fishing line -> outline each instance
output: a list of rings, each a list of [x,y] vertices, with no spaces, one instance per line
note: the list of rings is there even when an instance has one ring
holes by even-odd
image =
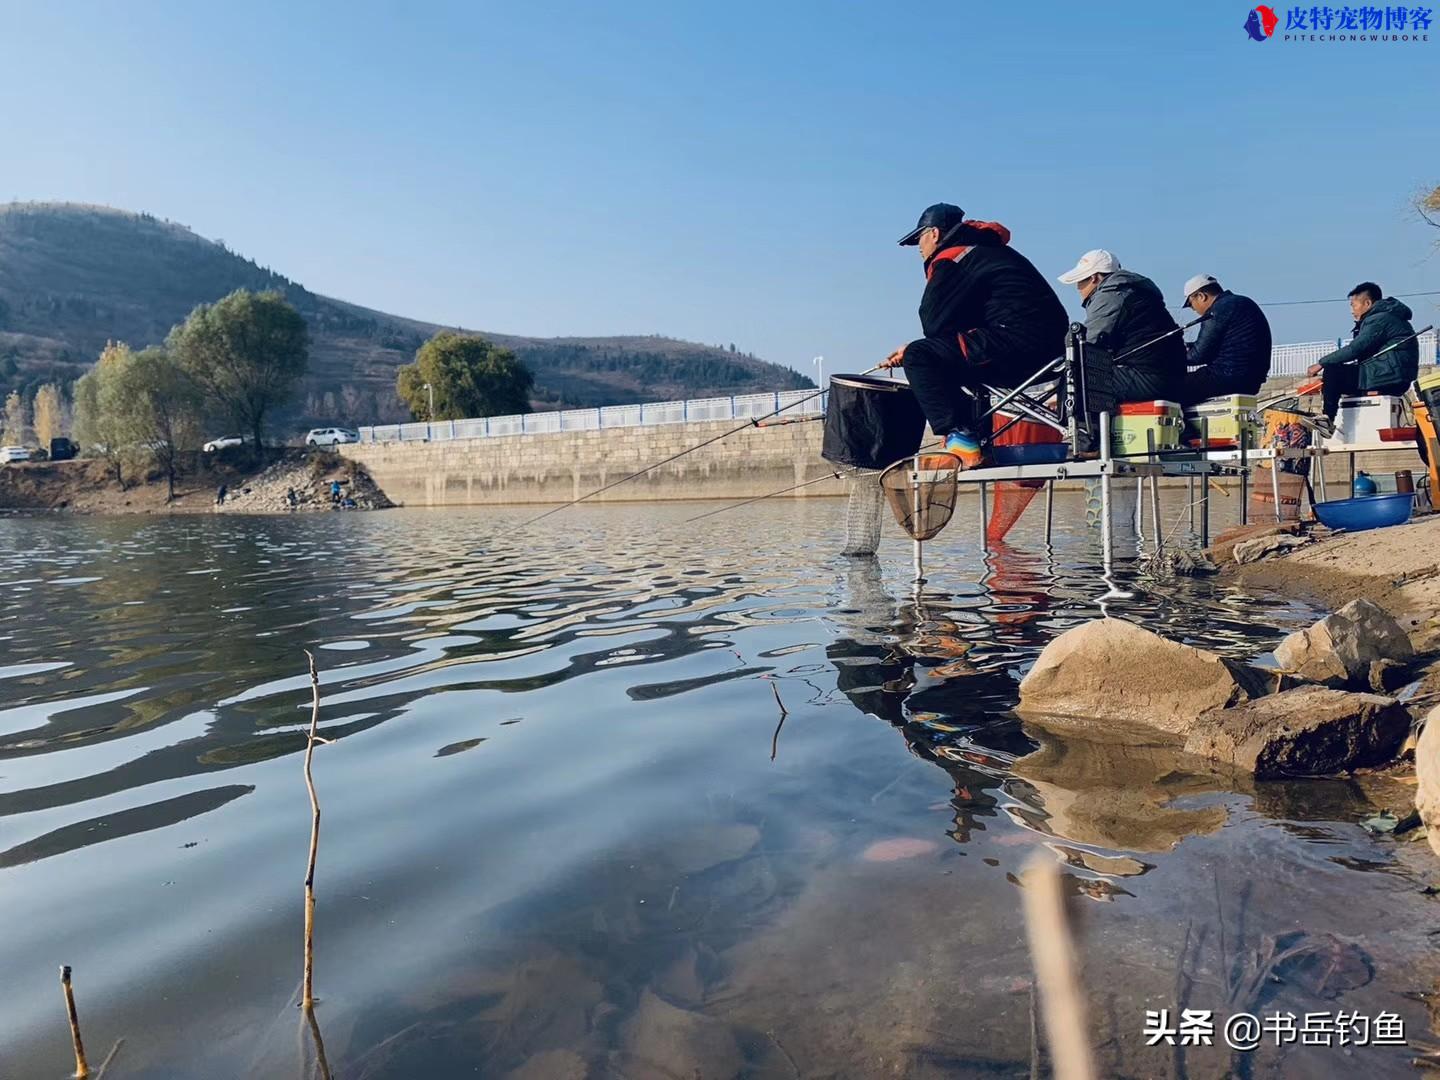
[[[664,466],[681,458],[747,429],[761,427],[761,421],[767,420],[824,394],[828,388],[822,388],[811,394],[713,437],[643,468],[539,515],[520,524],[519,528],[525,528],[537,522]],[[879,369],[879,364],[860,374],[868,374]]]

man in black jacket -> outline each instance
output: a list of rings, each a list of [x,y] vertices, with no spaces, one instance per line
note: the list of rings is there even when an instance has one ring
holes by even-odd
[[[915,228],[898,241],[901,246],[919,246],[927,279],[919,310],[923,336],[892,353],[881,366],[905,366],[909,381],[933,431],[946,438],[946,449],[957,454],[968,467],[980,463],[980,433],[973,430],[976,396],[984,385],[1015,385],[1063,352],[1067,316],[1057,296],[1036,268],[1009,245],[1010,230],[993,222],[967,221],[960,207],[942,203],[926,208]]]
[[[1063,283],[1076,285],[1086,309],[1086,341],[1117,358],[1150,342],[1154,342],[1114,365],[1114,388],[1117,401],[1178,400],[1183,386],[1186,350],[1177,325],[1166,309],[1161,291],[1150,279],[1122,268],[1118,259],[1103,248],[1085,252],[1075,267],[1058,278]]]
[[[1195,275],[1184,284],[1185,305],[1199,316],[1209,316],[1201,326],[1197,340],[1187,346],[1187,365],[1196,369],[1187,373],[1180,402],[1188,406],[1217,396],[1236,394],[1256,395],[1268,374],[1272,353],[1272,338],[1268,320],[1254,300],[1225,290],[1212,275]]]

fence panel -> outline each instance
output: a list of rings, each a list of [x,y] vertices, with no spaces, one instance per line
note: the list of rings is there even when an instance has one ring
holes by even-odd
[[[776,409],[775,394],[763,394],[737,396],[732,399],[734,403],[734,418],[739,419],[753,418],[767,415]]]
[[[641,424],[641,405],[622,405],[601,407],[601,424],[602,428],[637,426]]]
[[[600,428],[600,409],[582,409],[580,410],[570,410],[560,413],[560,429],[564,431],[585,430],[594,430]]]
[[[733,399],[729,397],[719,397],[721,398],[695,399],[687,402],[688,419],[693,422],[721,420],[729,420],[734,418]]]
[[[816,390],[803,389],[798,390],[779,392],[777,406],[783,410],[782,415],[789,416],[818,415],[823,413],[826,394],[818,394]]]
[[[686,422],[686,401],[671,401],[669,402],[647,403],[641,405],[641,424],[645,426]]]

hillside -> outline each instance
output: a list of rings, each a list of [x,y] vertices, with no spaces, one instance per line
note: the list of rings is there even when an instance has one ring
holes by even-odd
[[[406,418],[394,391],[396,368],[410,361],[419,345],[441,327],[325,297],[176,223],[111,208],[61,203],[0,204],[0,397],[17,387],[29,393],[45,381],[71,382],[88,368],[108,340],[123,341],[137,348],[158,342],[199,303],[213,301],[237,288],[278,289],[305,317],[311,334],[311,365],[305,388],[288,419],[298,425],[327,422],[363,423]],[[673,398],[715,396],[811,386],[810,380],[790,369],[729,350],[656,336],[531,338],[478,332],[515,351],[536,375],[536,409],[572,408]]]

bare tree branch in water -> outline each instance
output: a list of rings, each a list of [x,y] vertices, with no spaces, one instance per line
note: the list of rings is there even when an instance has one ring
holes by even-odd
[[[75,1077],[79,1080],[84,1080],[91,1075],[82,1040],[71,981],[71,969],[69,965],[62,965],[60,969],[61,984],[67,1011],[69,1026],[75,1058]]]
[[[778,739],[788,713],[782,701],[774,681],[767,680],[771,688],[780,711],[779,721],[772,737],[772,743],[770,761],[775,761],[778,750]]]
[[[1031,954],[1041,998],[1044,1023],[1055,1076],[1060,1080],[1093,1080],[1097,1076],[1091,1050],[1085,1000],[1078,975],[1078,959],[1065,908],[1061,871],[1047,851],[1030,859],[1022,878],[1024,885],[1024,905]]]
[[[317,742],[328,742],[317,735],[320,706],[319,679],[313,654],[306,649],[312,693],[312,710],[303,769],[311,807],[311,829],[307,868],[305,877],[304,954],[301,999],[301,1007],[315,1045],[317,1071],[324,1080],[332,1080],[318,1022],[314,1012],[313,973],[313,948],[315,903],[314,882],[318,851],[321,812],[312,772],[313,751]],[[302,1075],[306,1071],[302,1060]]]

